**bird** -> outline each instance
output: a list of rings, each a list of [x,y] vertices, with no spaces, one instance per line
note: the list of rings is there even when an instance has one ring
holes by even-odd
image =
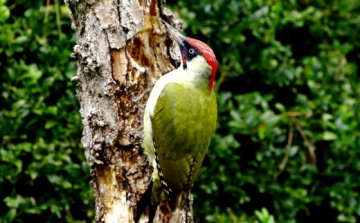
[[[175,29],[165,22],[165,26],[179,47],[182,62],[178,68],[162,76],[155,84],[150,93],[144,112],[144,138],[142,144],[149,163],[153,168],[151,190],[151,205],[155,205],[163,201],[168,201],[172,210],[180,203],[179,198],[185,192],[189,192],[192,188],[210,144],[211,139],[216,127],[217,115],[217,108],[216,95],[214,89],[214,82],[218,64],[213,50],[202,41],[182,35]]]

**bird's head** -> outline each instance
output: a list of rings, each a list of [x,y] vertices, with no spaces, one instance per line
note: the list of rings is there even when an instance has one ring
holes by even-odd
[[[183,69],[187,69],[196,75],[201,75],[209,79],[209,90],[212,91],[218,64],[214,53],[212,49],[202,41],[187,37],[182,35],[176,30],[168,24],[166,22],[165,24],[171,34],[180,46],[180,50],[182,59],[182,65]]]

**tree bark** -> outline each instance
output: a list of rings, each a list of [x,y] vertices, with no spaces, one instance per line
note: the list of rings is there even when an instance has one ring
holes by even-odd
[[[84,148],[87,161],[91,169],[92,183],[95,192],[96,208],[95,222],[114,223],[133,222],[138,211],[137,206],[140,199],[148,187],[151,180],[152,168],[149,164],[140,146],[143,135],[143,113],[147,97],[140,98],[149,86],[146,75],[148,70],[154,81],[174,69],[179,60],[179,54],[175,45],[168,36],[160,17],[165,18],[167,22],[180,28],[182,23],[175,19],[171,13],[165,9],[160,11],[156,0],[64,0],[70,9],[72,28],[76,31],[77,43],[74,47],[73,55],[77,60],[77,76],[72,79],[79,81],[77,94],[81,107],[80,111],[82,118],[83,128],[82,144]],[[191,222],[191,201],[171,213],[159,205],[153,222]],[[148,222],[148,208],[141,218],[139,222]]]

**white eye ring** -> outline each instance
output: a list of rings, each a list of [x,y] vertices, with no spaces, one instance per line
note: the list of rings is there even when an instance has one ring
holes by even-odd
[[[194,52],[194,49],[190,48],[189,51],[190,54],[194,54],[195,50]]]

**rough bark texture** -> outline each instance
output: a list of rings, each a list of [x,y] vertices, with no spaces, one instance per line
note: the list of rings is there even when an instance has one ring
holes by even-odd
[[[70,9],[73,28],[76,32],[77,41],[73,55],[78,61],[77,76],[72,79],[79,81],[77,93],[81,107],[82,122],[84,127],[82,141],[87,161],[91,168],[92,184],[95,190],[96,206],[96,222],[114,223],[123,222],[134,222],[134,218],[137,212],[137,204],[149,185],[152,171],[140,146],[143,135],[143,112],[148,95],[138,100],[145,91],[149,84],[146,74],[148,70],[155,82],[161,75],[170,72],[178,61],[179,56],[162,23],[159,14],[158,2],[154,0],[65,0]],[[188,203],[171,214],[165,208],[158,206],[154,222],[191,222],[191,213]],[[167,21],[179,27],[181,23],[175,20],[170,12],[161,10]],[[147,212],[140,218],[140,222],[148,222]]]

